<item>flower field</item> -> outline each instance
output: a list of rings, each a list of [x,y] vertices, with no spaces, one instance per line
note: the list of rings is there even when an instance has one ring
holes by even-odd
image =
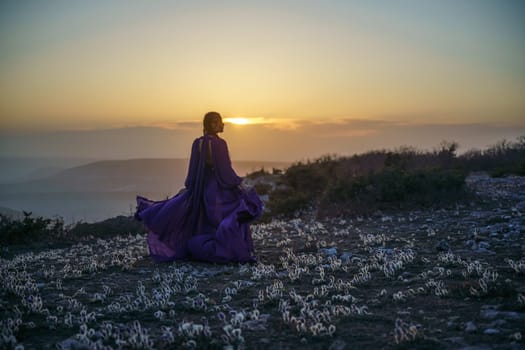
[[[319,221],[304,218],[253,225],[252,232],[259,260],[257,264],[216,265],[196,262],[154,263],[150,261],[144,235],[130,233],[106,239],[94,239],[63,247],[13,251],[3,247],[0,262],[0,348],[27,349],[161,349],[176,348],[199,349],[279,349],[308,348],[318,349],[385,348],[463,348],[474,346],[506,349],[524,347],[525,301],[525,203],[510,195],[525,186],[522,178],[514,178],[515,186],[503,180],[479,179],[470,183],[485,193],[484,202],[439,210],[415,211]]]

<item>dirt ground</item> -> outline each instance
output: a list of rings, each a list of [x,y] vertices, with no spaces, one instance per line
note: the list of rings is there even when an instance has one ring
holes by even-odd
[[[154,263],[150,260],[144,236],[125,233],[115,238],[35,250],[31,248],[3,248],[0,263],[0,348],[57,349],[166,349],[170,348],[227,349],[467,349],[525,349],[525,231],[525,179],[521,177],[493,179],[483,175],[469,176],[468,185],[480,195],[480,201],[437,210],[426,210],[397,213],[377,213],[369,217],[322,220],[298,219],[252,225],[252,232],[259,260],[257,264],[218,265],[194,262]]]

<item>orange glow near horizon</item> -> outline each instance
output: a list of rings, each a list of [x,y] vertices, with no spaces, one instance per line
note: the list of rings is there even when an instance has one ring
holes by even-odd
[[[226,118],[225,117],[224,122],[229,123],[240,125],[242,125],[251,124],[250,120],[246,118]]]
[[[280,120],[272,120],[259,117],[255,118],[245,117],[228,117],[224,118],[224,123],[229,123],[237,125],[259,124],[280,124],[284,121]]]

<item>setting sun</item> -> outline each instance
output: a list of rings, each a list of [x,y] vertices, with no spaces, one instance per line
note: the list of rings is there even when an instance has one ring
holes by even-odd
[[[251,123],[251,121],[249,119],[245,118],[226,118],[223,120],[227,123],[235,124],[240,125],[252,124]]]

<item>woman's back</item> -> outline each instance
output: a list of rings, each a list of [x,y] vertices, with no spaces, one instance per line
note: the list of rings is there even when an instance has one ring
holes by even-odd
[[[142,197],[137,197],[137,218],[142,221],[148,230],[148,242],[152,258],[158,261],[185,259],[189,258],[214,262],[239,262],[256,261],[249,227],[249,223],[260,216],[262,209],[262,203],[253,189],[246,190],[240,187],[242,180],[232,168],[226,142],[215,134],[206,134],[194,140],[185,184],[186,190],[171,198],[163,201],[152,201]]]

